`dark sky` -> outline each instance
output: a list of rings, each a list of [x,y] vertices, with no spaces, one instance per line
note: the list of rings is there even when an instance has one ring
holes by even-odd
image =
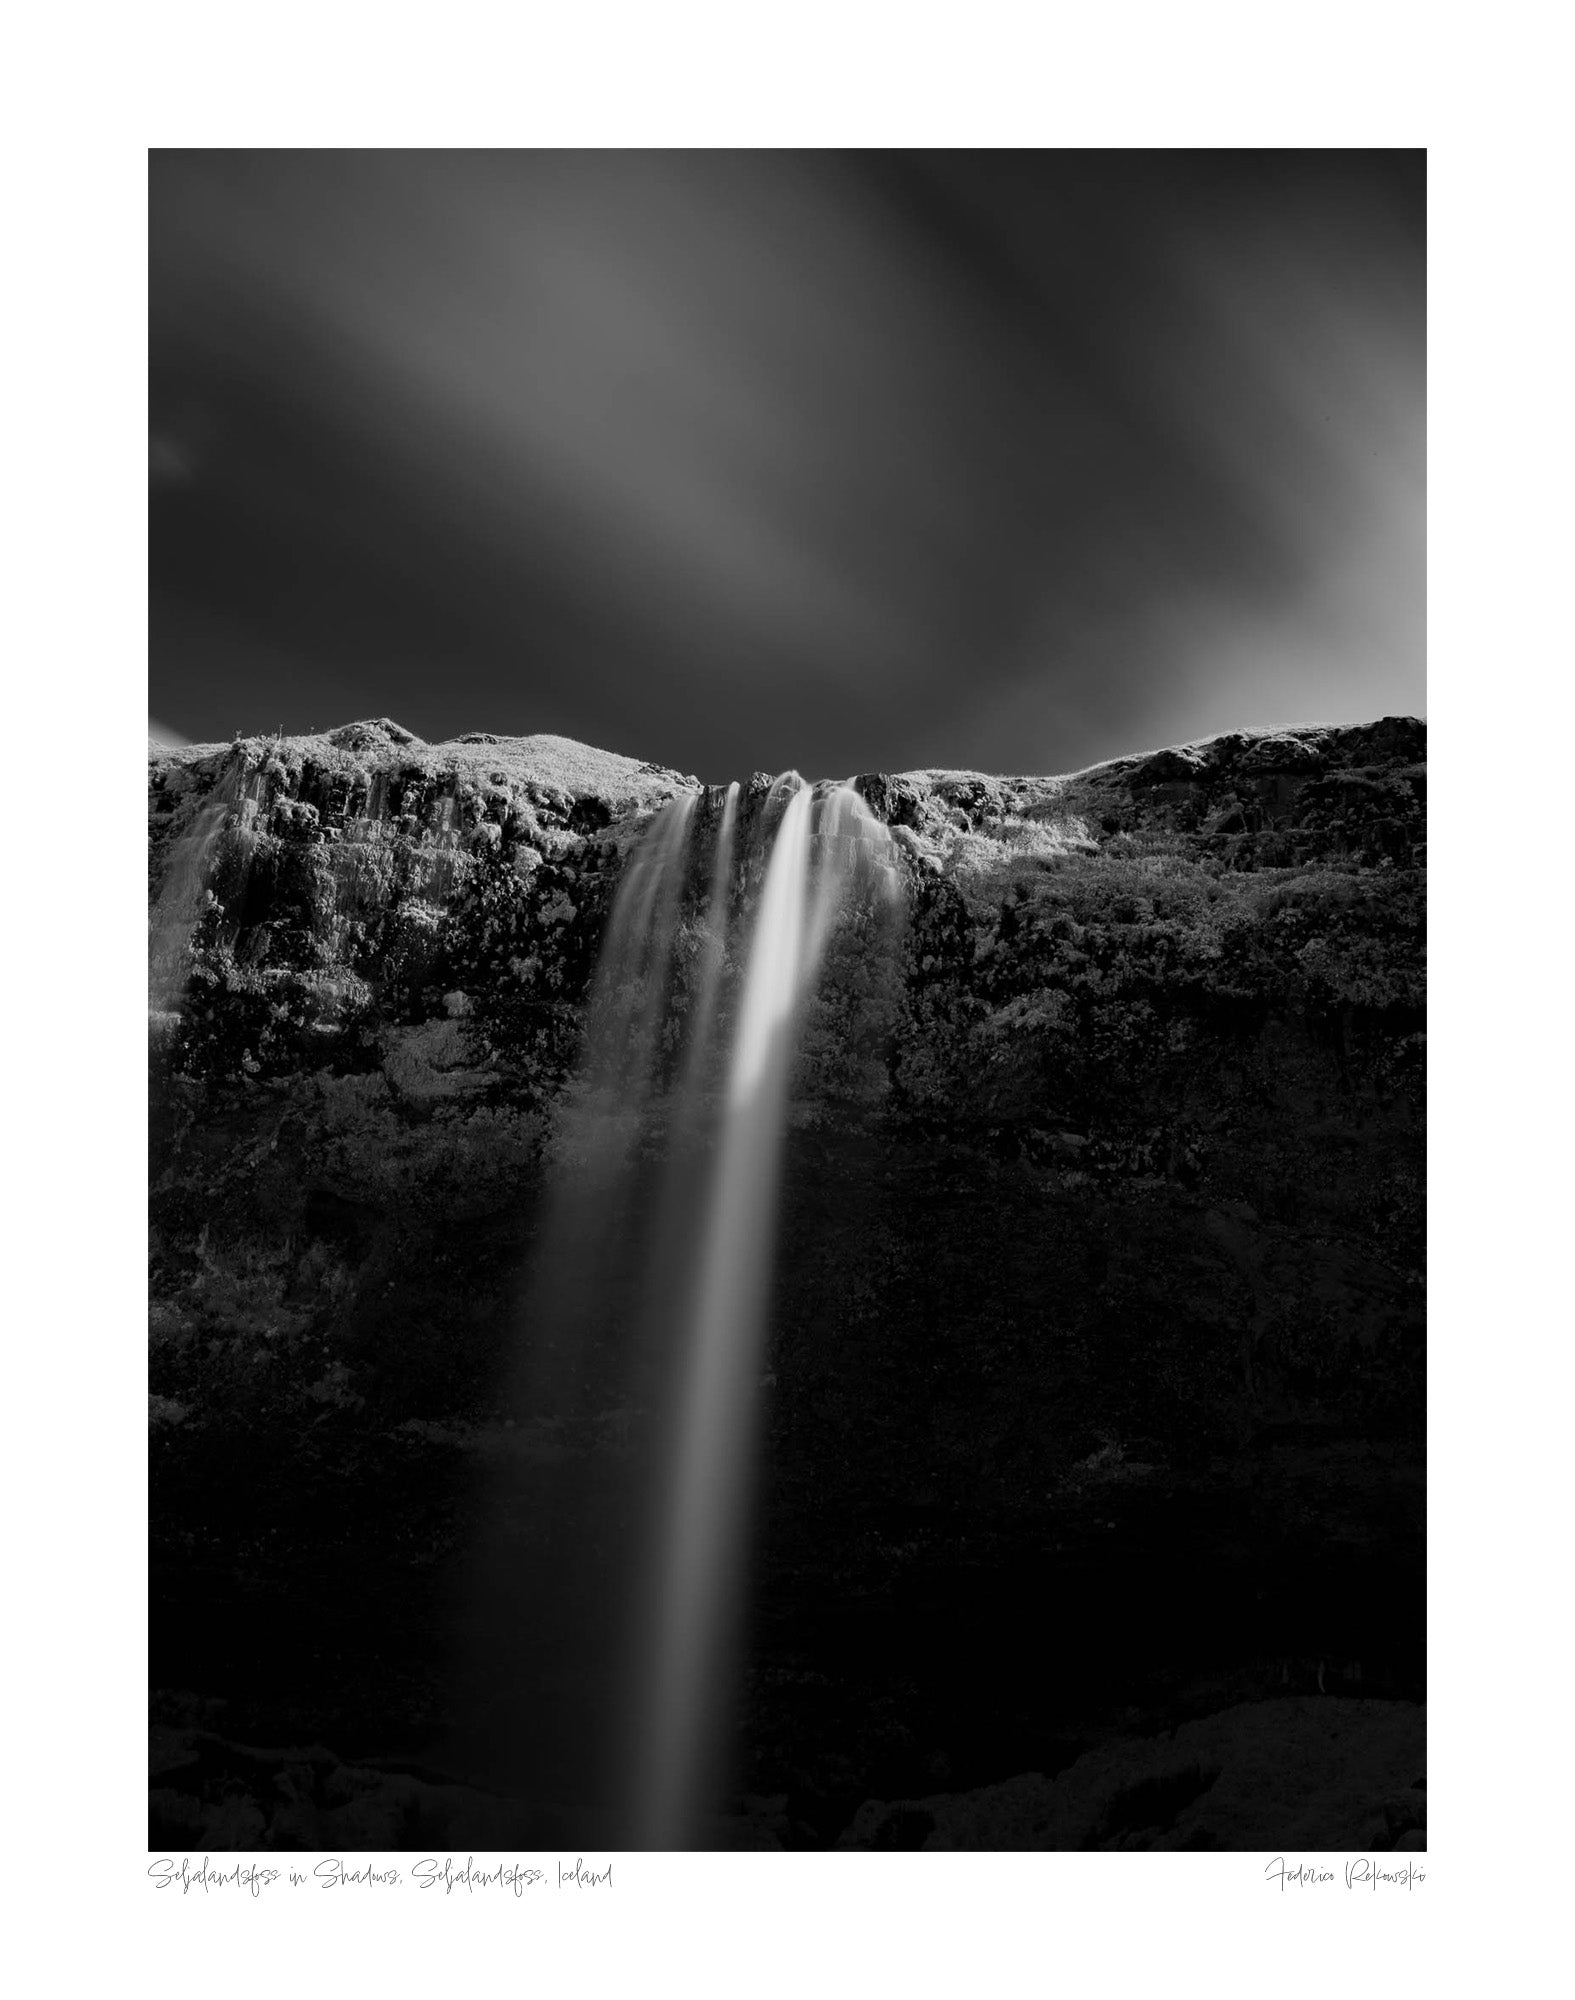
[[[558,732],[716,780],[793,765],[813,776],[941,764],[1043,772],[1226,729],[1424,713],[1425,175],[1421,153],[1051,153],[170,153],[151,156],[151,712],[198,741],[387,714],[422,735]]]

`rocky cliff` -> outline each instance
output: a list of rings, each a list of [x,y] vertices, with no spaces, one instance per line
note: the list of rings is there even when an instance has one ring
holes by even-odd
[[[1235,735],[1049,779],[932,770],[857,780],[901,855],[903,920],[879,939],[839,938],[803,1027],[794,1085],[771,1349],[764,1373],[753,1615],[738,1727],[738,1818],[802,1846],[900,1824],[865,1801],[922,1798],[928,1828],[964,1822],[933,1803],[1250,1703],[1296,1711],[1296,1697],[1414,1702],[1422,1693],[1424,725],[1392,718],[1366,727]],[[254,1844],[304,1844],[314,1761],[276,1753],[260,1792],[193,1743],[332,1744],[336,1756],[415,1767],[454,1741],[448,1629],[489,1465],[515,1461],[546,1511],[558,1466],[613,1468],[638,1442],[640,1407],[602,1407],[592,1352],[578,1418],[548,1426],[507,1391],[559,1106],[582,1044],[585,998],[621,863],[658,804],[694,779],[550,738],[469,737],[435,747],[378,721],[319,736],[150,751],[153,1676],[166,1776],[155,1780],[155,1828],[215,1842],[239,1813]],[[1349,1801],[1351,1829],[1374,1823],[1378,1794]],[[769,783],[743,788],[745,827]],[[736,894],[752,890],[745,838]]]

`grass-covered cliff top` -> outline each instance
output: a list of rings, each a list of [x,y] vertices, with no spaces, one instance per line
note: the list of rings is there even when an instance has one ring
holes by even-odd
[[[149,762],[157,766],[191,768],[214,764],[239,751],[254,765],[273,757],[288,765],[309,759],[319,764],[340,759],[361,769],[392,763],[439,778],[491,780],[497,773],[516,790],[530,784],[550,786],[576,797],[592,796],[638,806],[684,787],[695,787],[699,781],[660,766],[601,750],[558,735],[503,736],[477,731],[431,745],[387,718],[355,722],[315,734],[238,738],[230,743],[172,745],[149,736]]]
[[[1035,807],[1066,812],[1094,811],[1118,796],[1176,801],[1184,792],[1211,792],[1235,779],[1258,786],[1279,777],[1305,781],[1324,773],[1426,766],[1426,722],[1414,717],[1385,717],[1370,724],[1310,726],[1290,729],[1240,731],[1113,759],[1068,774],[999,776],[972,770],[931,767],[904,773],[899,781],[945,801],[958,797],[990,798],[1033,817]]]
[[[1052,808],[1062,813],[1094,810],[1118,794],[1176,798],[1175,787],[1215,789],[1233,777],[1261,782],[1279,775],[1305,779],[1323,771],[1423,766],[1426,755],[1426,723],[1416,718],[1390,717],[1368,724],[1238,732],[1118,758],[1068,774],[998,775],[962,768],[928,767],[901,773],[895,782],[946,803],[960,796],[1033,818]],[[274,756],[284,763],[343,761],[362,770],[392,763],[443,778],[500,774],[515,787],[537,784],[633,807],[700,783],[692,776],[552,734],[509,736],[477,731],[429,744],[395,722],[379,717],[316,733],[238,738],[229,743],[175,744],[150,735],[149,763],[167,769],[213,767],[238,750],[254,765]]]

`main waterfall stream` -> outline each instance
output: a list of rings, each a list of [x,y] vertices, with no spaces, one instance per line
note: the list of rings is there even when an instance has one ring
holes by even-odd
[[[598,1640],[608,1695],[597,1790],[620,1845],[672,1850],[700,1843],[724,1778],[726,1725],[744,1591],[759,1381],[768,1316],[780,1169],[797,1027],[834,928],[848,912],[894,909],[897,877],[890,835],[850,786],[812,787],[790,772],[751,801],[746,828],[738,786],[703,798],[681,794],[658,813],[628,860],[615,900],[591,994],[585,1062],[557,1123],[552,1187],[526,1317],[524,1378],[536,1418],[559,1418],[576,1399],[617,1397],[601,1418],[621,1441],[637,1426],[623,1555],[606,1580],[625,1600]]]

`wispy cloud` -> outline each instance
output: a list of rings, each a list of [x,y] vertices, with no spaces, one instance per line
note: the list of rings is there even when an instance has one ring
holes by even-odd
[[[1010,217],[999,255],[1044,311],[1035,323],[986,294],[975,270],[847,161],[819,155],[462,153],[177,157],[155,178],[155,349],[176,367],[227,371],[305,440],[287,465],[227,467],[236,508],[289,581],[257,614],[299,621],[270,644],[309,643],[350,676],[342,640],[393,676],[416,588],[479,679],[463,727],[509,692],[508,662],[525,663],[553,722],[726,774],[753,761],[836,769],[878,761],[945,761],[965,738],[978,761],[1087,760],[1110,730],[1130,735],[1286,684],[1285,700],[1319,711],[1363,660],[1382,704],[1419,685],[1421,386],[1416,256],[1391,260],[1381,224],[1341,230],[1268,202],[1215,223],[1188,207],[1146,247],[1111,238],[1077,250],[1049,195]],[[177,435],[151,455],[155,481],[191,477]],[[1257,631],[1281,633],[1280,668],[1248,666]],[[337,596],[312,617],[313,564]],[[1109,267],[1127,285],[1119,312],[1100,293]],[[1070,741],[1044,740],[1052,711],[1073,722]]]

